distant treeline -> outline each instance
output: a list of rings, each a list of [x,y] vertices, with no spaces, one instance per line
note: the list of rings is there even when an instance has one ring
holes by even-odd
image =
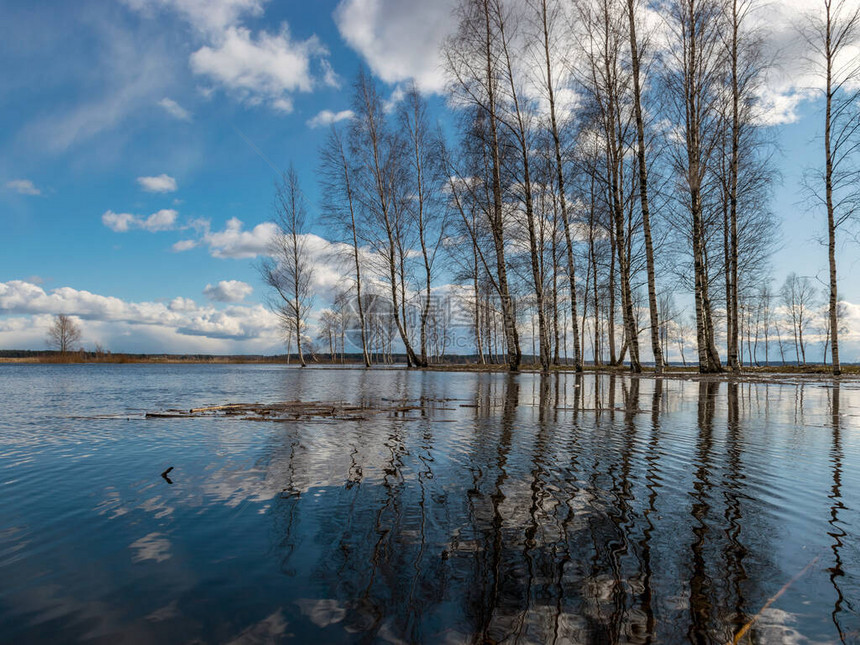
[[[273,355],[256,355],[168,354],[164,353],[144,354],[79,351],[75,352],[63,352],[51,350],[20,350],[16,349],[4,350],[0,349],[0,361],[14,362],[57,363],[101,362],[110,363],[178,363],[182,362],[197,363],[243,363],[284,364],[299,363],[299,357],[296,353]],[[313,353],[306,357],[308,363],[323,364],[360,364],[364,361],[362,353],[337,353],[333,356],[327,353]],[[453,355],[445,358],[444,364],[467,364],[476,362],[476,355]],[[407,363],[407,355],[394,353],[385,357],[384,363],[390,365]]]
[[[257,364],[300,365],[299,354],[261,355],[161,354],[137,354],[81,351],[63,353],[51,350],[0,350],[0,363],[49,364],[81,363],[200,364]],[[457,354],[447,356],[425,367],[429,368],[474,371],[494,371],[508,368],[504,363],[480,363],[478,354]],[[772,362],[748,368],[752,372],[822,374],[832,371],[829,365]],[[364,357],[361,352],[343,354],[313,353],[305,357],[305,365],[363,365]],[[384,357],[377,367],[390,367],[408,365],[408,355],[395,353]],[[527,369],[540,369],[540,356],[527,354],[522,356],[522,366]],[[697,366],[667,362],[665,366],[676,372],[697,372]],[[555,369],[562,370],[574,370],[576,366],[572,360],[562,359]],[[860,374],[860,364],[843,364],[845,373]],[[585,370],[617,370],[623,366],[604,366],[586,365]],[[643,363],[644,370],[653,371],[656,365],[650,363]]]
[[[220,355],[198,354],[141,354],[79,351],[73,352],[63,352],[51,350],[0,350],[0,360],[15,360],[23,362],[41,362],[45,363],[62,362],[107,362],[112,363],[135,362],[232,362],[255,363],[287,363],[289,358],[285,355],[266,356],[262,355]]]

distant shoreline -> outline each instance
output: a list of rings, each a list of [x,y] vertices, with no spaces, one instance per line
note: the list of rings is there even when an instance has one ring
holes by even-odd
[[[299,363],[296,357],[253,355],[229,355],[225,356],[192,354],[98,354],[85,352],[62,355],[55,352],[0,350],[0,364],[31,365],[97,364],[198,365],[274,365],[298,367]],[[832,376],[829,365],[816,364],[800,365],[771,365],[765,366],[743,367],[739,376]],[[435,363],[421,369],[428,371],[459,372],[508,372],[506,364],[479,364],[473,357],[459,356],[449,362]],[[355,369],[363,366],[360,356],[347,355],[342,361],[339,357],[333,361],[327,356],[307,360],[307,367],[346,368]],[[719,374],[699,374],[696,366],[671,365],[666,368],[664,376],[712,376],[720,378],[733,376],[729,371]],[[630,374],[629,367],[586,364],[583,370],[587,373]],[[374,363],[371,369],[405,369],[405,357],[394,356],[395,363]],[[860,364],[842,364],[843,376],[860,376]],[[531,362],[524,360],[520,371],[527,373],[539,372],[538,361]],[[575,373],[574,366],[565,364],[552,367],[554,373]],[[643,375],[654,375],[653,367],[646,364],[643,368]]]
[[[175,355],[155,356],[125,355],[113,355],[102,357],[80,357],[75,355],[65,357],[59,356],[36,356],[18,357],[0,356],[0,364],[31,364],[35,365],[58,364],[178,364],[286,364],[286,360],[266,357],[254,357],[188,356]]]

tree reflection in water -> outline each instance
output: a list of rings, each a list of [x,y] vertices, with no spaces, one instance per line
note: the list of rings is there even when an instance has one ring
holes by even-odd
[[[337,430],[343,477],[300,489],[295,474],[301,470],[308,483],[321,458],[304,445],[311,426],[284,430],[284,490],[277,508],[278,548],[284,574],[296,575],[295,559],[303,557],[308,597],[324,598],[338,608],[336,620],[291,628],[308,637],[321,627],[330,640],[433,642],[688,642],[726,643],[755,616],[749,638],[757,641],[780,629],[789,634],[806,596],[785,594],[780,611],[758,612],[766,602],[794,573],[795,557],[783,570],[776,543],[787,529],[780,521],[803,522],[807,508],[793,519],[759,499],[780,467],[761,439],[763,418],[808,419],[800,384],[786,409],[773,411],[771,396],[758,385],[705,379],[697,383],[621,376],[475,374],[472,391],[401,417],[343,424]],[[847,633],[843,620],[856,620],[852,600],[839,586],[844,577],[843,458],[838,385],[828,390],[832,437],[829,535],[833,565],[826,571],[836,595],[831,618],[839,637]],[[432,402],[439,391],[403,380],[388,397]],[[322,503],[311,506],[310,495],[322,496]],[[816,621],[812,633],[827,633]]]
[[[841,641],[845,643],[845,635],[839,618],[847,601],[839,585],[840,580],[845,574],[841,554],[843,546],[843,540],[847,535],[839,519],[839,512],[845,509],[842,497],[842,487],[843,453],[841,431],[840,404],[840,384],[836,382],[829,391],[832,438],[831,460],[832,466],[832,488],[828,496],[831,501],[829,524],[831,528],[828,534],[833,542],[831,547],[833,558],[833,565],[829,568],[830,580],[835,592],[835,600],[832,615],[832,620]],[[855,613],[853,606],[848,602],[850,612]]]

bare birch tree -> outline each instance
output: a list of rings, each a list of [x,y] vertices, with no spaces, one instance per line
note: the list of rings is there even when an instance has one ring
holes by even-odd
[[[427,115],[426,101],[413,83],[407,90],[399,112],[401,129],[408,149],[406,165],[408,174],[407,185],[411,196],[407,210],[414,223],[420,249],[423,278],[423,301],[420,306],[419,321],[420,364],[426,365],[428,361],[427,336],[432,300],[432,284],[435,273],[434,268],[447,233],[447,212],[441,197],[444,182],[442,156],[441,135],[431,129]]]
[[[313,270],[312,259],[306,245],[306,226],[307,208],[296,171],[291,166],[276,185],[275,198],[275,219],[276,231],[269,250],[269,256],[261,262],[260,270],[266,284],[274,290],[276,297],[272,299],[272,308],[278,314],[286,328],[295,334],[298,358],[302,367],[306,365],[303,350],[303,340],[308,316],[313,304],[311,285]]]
[[[663,373],[664,358],[660,340],[660,326],[658,312],[653,240],[652,236],[647,154],[646,145],[645,128],[642,105],[642,93],[641,62],[643,50],[643,43],[637,36],[637,0],[627,0],[628,31],[631,55],[631,73],[633,102],[636,127],[638,176],[638,195],[641,209],[643,233],[646,256],[646,267],[651,342],[656,374]]]
[[[362,291],[362,265],[359,238],[360,217],[357,211],[357,205],[353,175],[354,171],[340,130],[333,126],[321,154],[321,169],[324,212],[333,232],[338,235],[349,251],[346,261],[351,266],[355,292],[355,296],[352,300],[357,314],[363,360],[366,367],[370,367],[367,332]]]
[[[845,0],[816,0],[817,9],[808,13],[803,34],[812,51],[811,62],[824,81],[825,113],[824,134],[824,171],[817,173],[817,182],[807,184],[811,194],[826,209],[829,283],[829,327],[833,375],[840,374],[836,245],[838,230],[859,211],[860,205],[860,114],[857,107],[860,102],[860,59],[852,53],[860,37],[860,8]]]
[[[609,216],[609,237],[613,252],[610,262],[609,289],[609,341],[611,362],[620,364],[629,349],[631,370],[641,372],[635,308],[633,297],[632,278],[633,268],[631,264],[633,227],[629,218],[633,184],[628,180],[635,176],[627,164],[628,154],[631,150],[633,111],[629,109],[631,87],[628,61],[624,54],[630,50],[626,34],[628,23],[626,11],[620,4],[620,0],[592,0],[579,3],[578,14],[584,34],[581,54],[582,66],[579,75],[581,89],[589,99],[594,127],[599,133],[598,139],[602,158],[602,167],[596,167]],[[614,342],[614,302],[616,276],[620,294],[623,329],[623,341],[620,353],[616,356]]]
[[[361,71],[355,83],[354,108],[355,116],[351,123],[350,152],[357,166],[356,183],[356,196],[369,222],[367,228],[367,239],[372,250],[381,261],[380,277],[388,283],[392,305],[391,313],[393,321],[405,350],[408,366],[421,366],[425,364],[414,352],[407,323],[404,316],[406,305],[406,254],[409,250],[404,199],[403,154],[402,143],[390,127],[375,82],[366,72]]]
[[[806,365],[806,342],[804,334],[809,328],[814,318],[814,312],[817,302],[817,292],[812,279],[807,276],[800,276],[791,272],[787,277],[780,291],[782,301],[787,321],[791,326],[794,339],[796,361],[801,365]]]
[[[457,101],[468,106],[474,106],[482,117],[484,142],[489,159],[491,201],[486,213],[495,257],[496,278],[494,282],[499,298],[507,349],[507,363],[511,371],[518,371],[522,359],[514,305],[509,283],[505,247],[506,232],[501,175],[500,121],[499,117],[500,49],[498,45],[496,15],[499,9],[498,0],[464,0],[457,8],[455,15],[458,25],[457,34],[447,41],[443,51],[446,66],[451,78],[451,91]]]
[[[721,46],[722,12],[720,3],[715,0],[667,0],[661,5],[670,28],[672,43],[668,52],[669,65],[666,70],[666,90],[672,101],[673,118],[684,138],[675,153],[675,165],[685,192],[685,207],[689,216],[689,240],[692,252],[697,347],[700,373],[722,372],[720,360],[716,347],[714,310],[710,294],[705,203],[714,150],[718,140],[719,113],[717,106],[721,87],[724,51]]]
[[[576,264],[574,254],[574,237],[571,220],[573,215],[568,202],[561,134],[562,121],[556,98],[562,66],[558,60],[564,56],[563,46],[560,42],[560,33],[563,14],[559,0],[531,0],[532,10],[537,16],[537,41],[541,43],[541,49],[545,70],[538,76],[547,101],[549,113],[549,132],[552,142],[555,179],[559,203],[560,214],[565,240],[565,258],[569,291],[574,359],[575,370],[579,372],[583,369],[582,351],[579,334],[576,276]]]

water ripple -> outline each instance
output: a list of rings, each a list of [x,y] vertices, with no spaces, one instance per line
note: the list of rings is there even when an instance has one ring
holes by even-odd
[[[389,371],[284,369],[272,366],[0,366],[0,641],[132,641],[461,642],[726,642],[752,619],[754,642],[831,642],[860,635],[858,514],[860,389],[853,383],[826,386],[799,378],[772,384],[563,374],[555,376]],[[418,406],[408,414],[375,417],[366,421],[259,423],[226,418],[145,420],[145,411],[242,401],[274,402],[301,399],[368,403],[384,399]]]

